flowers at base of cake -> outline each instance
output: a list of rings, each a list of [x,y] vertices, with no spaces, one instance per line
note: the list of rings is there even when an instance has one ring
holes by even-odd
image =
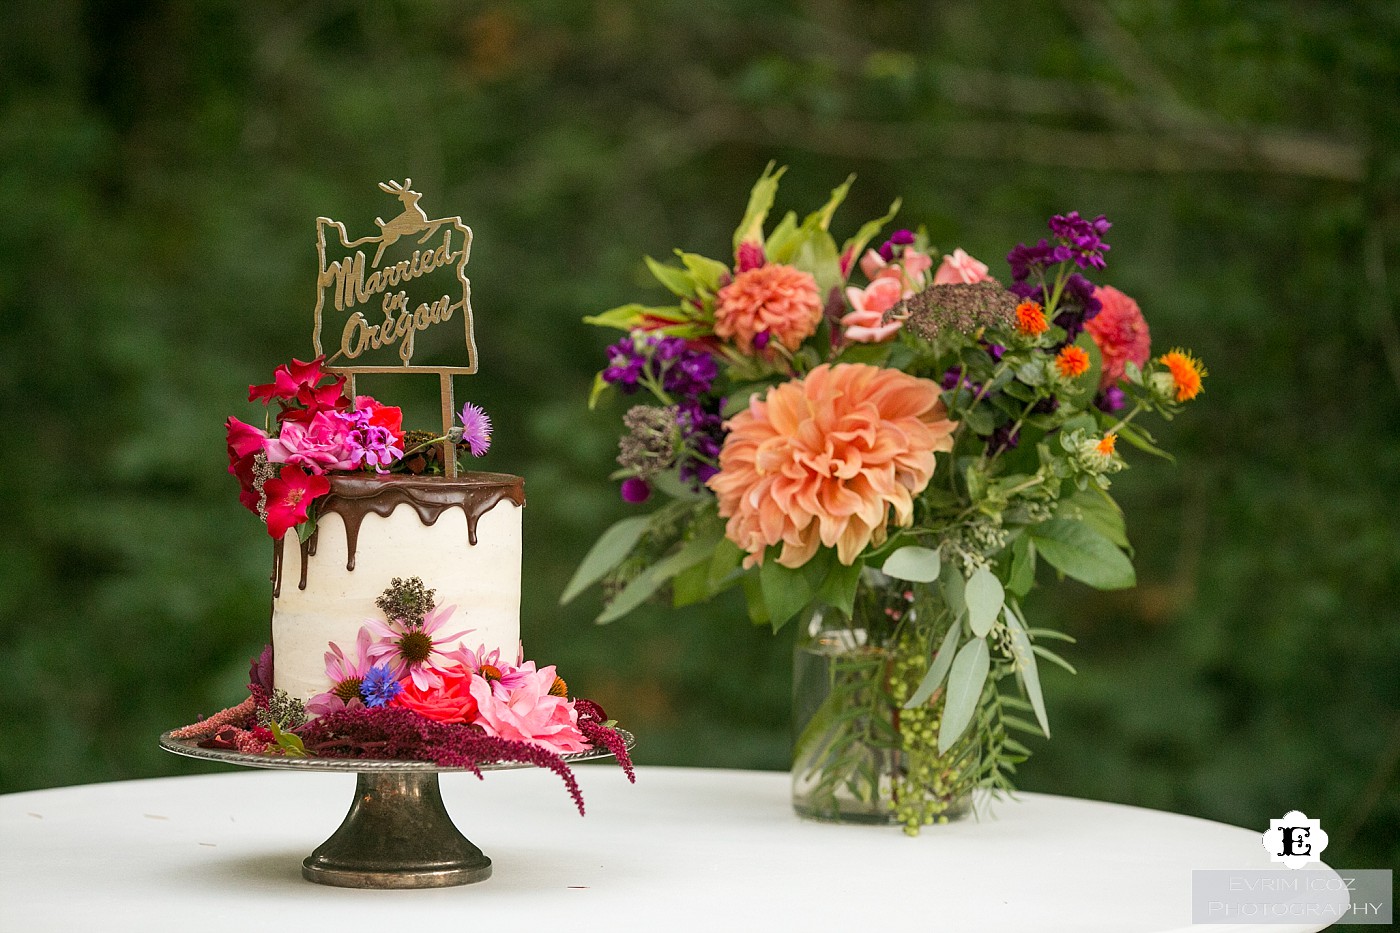
[[[385,619],[365,620],[350,650],[331,642],[325,656],[328,689],[305,703],[273,686],[274,655],[270,645],[251,663],[249,696],[244,702],[172,733],[172,738],[196,741],[202,747],[273,756],[425,761],[480,772],[481,766],[501,762],[529,763],[560,774],[582,813],[582,799],[563,756],[601,748],[615,756],[631,781],[635,779],[625,741],[597,703],[568,697],[566,684],[553,666],[538,667],[530,660],[502,661],[499,650],[442,649],[470,632],[445,633],[456,607],[436,607],[433,590],[415,577],[394,580],[376,602]]]
[[[230,416],[226,422],[229,471],[239,480],[241,504],[259,516],[273,538],[281,538],[291,528],[301,526],[304,538],[314,526],[316,501],[331,489],[325,475],[332,472],[417,473],[442,472],[440,444],[447,441],[474,457],[484,456],[490,448],[491,420],[481,408],[468,402],[458,416],[461,423],[442,437],[425,431],[404,431],[401,408],[383,404],[369,395],[346,396],[346,377],[325,372],[323,355],[307,363],[296,359],[275,369],[271,383],[249,386],[248,400],[270,406],[275,400],[280,410],[260,428]]]

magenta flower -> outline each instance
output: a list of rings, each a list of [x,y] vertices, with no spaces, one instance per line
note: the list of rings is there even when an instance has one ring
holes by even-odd
[[[324,655],[326,674],[332,686],[330,690],[317,695],[307,702],[307,711],[315,715],[323,715],[362,704],[362,685],[371,668],[372,664],[368,654],[373,637],[367,627],[362,626],[356,639],[356,653],[354,657],[348,657],[336,643],[328,643],[329,650]]]
[[[473,457],[482,457],[488,452],[491,442],[492,423],[490,417],[477,405],[467,402],[458,415],[462,425],[462,441],[468,444]]]
[[[411,625],[400,619],[385,621],[368,619],[364,627],[377,641],[368,648],[366,654],[372,663],[387,662],[397,680],[408,676],[421,691],[442,685],[442,672],[455,666],[457,662],[444,651],[442,646],[456,642],[473,630],[469,629],[447,635],[439,634],[439,630],[456,609],[454,604],[431,611],[425,616],[421,626]]]
[[[493,692],[507,695],[512,691],[525,684],[528,679],[536,674],[534,661],[526,661],[516,667],[501,660],[499,648],[488,652],[483,644],[476,651],[460,646],[445,656],[473,674],[481,677],[491,684]]]

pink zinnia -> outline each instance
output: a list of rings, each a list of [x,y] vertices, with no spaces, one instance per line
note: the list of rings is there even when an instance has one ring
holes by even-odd
[[[756,346],[761,350],[771,340],[776,340],[790,351],[795,351],[807,337],[814,333],[822,318],[822,302],[813,276],[790,266],[769,264],[741,272],[716,294],[715,334],[736,344],[744,353],[753,353]]]
[[[378,641],[369,647],[367,655],[374,664],[383,660],[390,664],[396,678],[409,677],[414,685],[422,691],[442,684],[442,673],[456,666],[442,646],[456,642],[471,631],[470,629],[448,635],[439,635],[439,630],[456,609],[454,604],[431,611],[425,616],[421,626],[412,625],[398,619],[386,622],[374,619],[366,620],[365,627]]]
[[[823,365],[814,368],[806,377],[777,385],[728,422],[729,432],[720,455],[720,472],[707,482],[718,498],[720,516],[727,518],[726,536],[747,552],[746,565],[762,562],[767,546],[784,545],[778,562],[793,569],[806,563],[820,546],[835,547],[840,561],[850,566],[868,544],[884,542],[890,521],[905,527],[913,521],[913,498],[927,486],[935,469],[935,451],[951,451],[956,423],[947,419],[938,384],[895,370],[859,364]]]
[[[1085,322],[1085,327],[1099,348],[1102,358],[1101,389],[1115,385],[1123,378],[1125,363],[1130,360],[1140,367],[1144,365],[1150,356],[1150,331],[1139,307],[1133,299],[1111,286],[1099,286],[1093,294],[1103,306],[1098,314]]]
[[[506,692],[499,693],[482,677],[473,677],[470,686],[471,695],[477,703],[478,715],[476,722],[488,735],[529,742],[559,754],[567,754],[587,750],[589,744],[577,725],[577,717],[572,701],[550,694],[556,680],[556,668],[552,665],[530,673],[520,685]]]

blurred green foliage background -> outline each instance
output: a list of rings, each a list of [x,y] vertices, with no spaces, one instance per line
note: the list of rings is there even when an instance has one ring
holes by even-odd
[[[585,394],[609,337],[578,319],[628,300],[660,298],[640,262],[677,246],[723,258],[750,184],[770,158],[790,165],[778,207],[809,210],[852,170],[859,181],[834,225],[838,238],[903,194],[899,226],[925,225],[939,248],[963,247],[1005,276],[1004,253],[1068,208],[1114,220],[1108,282],[1141,301],[1159,349],[1192,346],[1211,367],[1205,396],[1160,434],[1179,462],[1140,461],[1117,481],[1138,552],[1139,588],[1103,595],[1073,583],[1044,586],[1028,608],[1039,622],[1075,633],[1079,677],[1047,673],[1054,737],[1021,772],[1025,789],[1117,800],[1258,827],[1295,806],[1324,821],[1332,864],[1372,868],[1400,863],[1400,339],[1395,308],[1400,281],[1400,7],[1383,0],[1233,4],[1212,0],[857,2],[817,0],[207,3],[14,0],[0,36],[0,383],[11,464],[0,487],[0,791],[186,772],[202,767],[158,752],[156,734],[236,701],[267,631],[269,543],[227,476],[221,424],[279,361],[309,354],[318,214],[362,228],[395,208],[375,183],[411,175],[430,212],[463,214],[477,234],[470,267],[483,366],[458,392],[487,406],[499,426],[487,466],[528,478],[525,643],[638,733],[643,763],[786,768],[790,640],[750,628],[737,604],[645,612],[596,629],[596,594],[560,611],[555,599],[593,538],[626,510],[608,481],[621,407],[587,413]],[[431,379],[421,386],[367,384],[381,396],[418,392],[423,421],[432,419]]]

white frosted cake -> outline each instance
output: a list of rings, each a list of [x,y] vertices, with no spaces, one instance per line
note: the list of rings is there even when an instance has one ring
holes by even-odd
[[[364,622],[382,615],[375,602],[393,578],[419,577],[436,590],[436,605],[456,607],[447,628],[465,635],[441,645],[443,651],[483,646],[514,662],[520,647],[521,509],[524,505],[523,479],[506,474],[475,472],[456,477],[355,474],[329,475],[330,493],[318,502],[317,530],[303,543],[294,528],[275,544],[272,621],[275,686],[304,701],[329,689],[325,658],[329,642],[351,649]]]

